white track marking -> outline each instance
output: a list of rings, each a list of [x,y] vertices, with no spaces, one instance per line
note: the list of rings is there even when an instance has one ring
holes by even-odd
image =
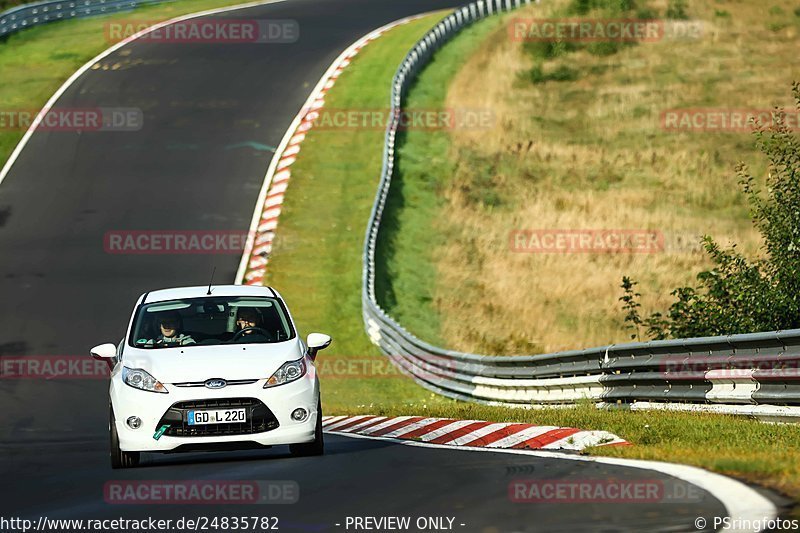
[[[592,457],[544,451],[470,447],[458,447],[392,438],[346,433],[333,433],[343,437],[386,441],[406,446],[478,453],[500,453],[533,456],[542,458],[585,462],[656,471],[677,478],[694,485],[708,492],[720,501],[733,519],[748,520],[752,522],[774,519],[779,513],[774,504],[755,490],[736,480],[695,467],[663,462],[602,457]],[[751,530],[725,528],[725,531],[742,532]]]
[[[593,446],[597,446],[599,442],[605,439],[603,445],[607,445],[621,443],[625,443],[625,441],[610,433],[602,431],[582,431],[553,442],[542,447],[542,449],[581,450],[587,447]]]
[[[361,415],[359,416],[349,416],[344,419],[329,424],[326,428],[327,430],[334,431],[340,427],[352,422],[356,420],[362,420],[371,417],[371,415]]]
[[[261,228],[266,199],[271,184],[282,172],[287,173],[280,177],[288,177],[288,169],[277,169],[281,161],[286,155],[286,151],[289,144],[300,144],[305,138],[305,133],[296,131],[311,108],[321,107],[320,97],[323,92],[331,88],[336,71],[349,65],[348,58],[352,57],[354,53],[368,42],[386,31],[398,25],[426,16],[433,12],[429,12],[399,19],[370,32],[345,49],[331,64],[316,85],[285,133],[274,154],[266,173],[254,210],[248,234],[248,239],[239,266],[234,283],[239,284],[244,283],[254,246],[254,242],[258,232],[268,228]],[[277,220],[269,223],[269,229],[274,229],[277,225]],[[283,190],[287,189],[284,184]]]
[[[343,416],[339,415],[341,416],[325,417],[323,419],[323,426],[326,427],[344,419],[349,418],[348,416]]]
[[[534,426],[523,430],[508,436],[493,443],[487,445],[487,447],[494,448],[509,448],[526,441],[554,430],[560,429],[562,428],[551,426]]]
[[[454,421],[449,424],[424,435],[420,437],[423,442],[428,442],[437,438],[455,431],[461,428],[481,421],[473,420],[468,420],[464,421]]]
[[[69,77],[45,104],[11,154],[0,172],[0,183],[1,185],[21,153],[36,130],[47,111],[52,108],[57,101],[76,80],[91,68],[91,66],[130,43],[151,32],[169,25],[188,20],[220,13],[283,2],[288,0],[260,0],[237,5],[212,9],[180,16],[154,25],[139,32],[125,39],[105,50],[85,64]]]
[[[351,432],[357,431],[371,424],[376,424],[383,421],[387,421],[387,417],[379,416],[372,419],[361,422],[351,427],[342,431]]]
[[[385,434],[385,436],[403,438],[403,435],[424,427],[430,425],[438,420],[437,418],[426,418],[419,421],[397,429]]]
[[[368,428],[364,430],[363,434],[369,435],[392,425],[409,420],[414,417],[408,416],[402,416],[400,417],[396,417],[390,418],[383,422],[374,426]]]
[[[467,434],[452,440],[446,442],[447,445],[454,446],[460,446],[481,437],[483,437],[498,430],[509,426],[505,423],[492,423],[477,429]]]

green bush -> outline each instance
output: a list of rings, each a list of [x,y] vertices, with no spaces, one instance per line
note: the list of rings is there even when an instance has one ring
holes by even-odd
[[[686,11],[686,0],[670,0],[667,8],[666,15],[667,19],[674,19],[685,20],[689,18],[688,14]]]
[[[523,44],[523,50],[540,63],[544,61],[563,57],[570,53],[582,50],[597,56],[610,56],[620,51],[623,47],[635,45],[635,42],[593,42],[589,43],[569,41],[531,41]],[[648,19],[657,18],[658,13],[645,4],[639,6],[632,0],[572,0],[565,10],[559,12],[558,16],[569,17],[578,15],[582,16],[591,13],[600,17],[632,17]],[[577,71],[561,66],[557,67],[552,73],[546,74],[542,65],[537,65],[527,71],[522,72],[519,76],[520,81],[528,79],[533,84],[542,83],[548,81],[572,81],[579,77]]]
[[[679,287],[671,293],[676,299],[665,315],[656,312],[644,320],[639,316],[637,301],[639,294],[634,292],[635,283],[625,276],[622,286],[625,294],[621,297],[626,323],[637,331],[644,327],[648,336],[657,339],[672,337],[678,338],[800,328],[800,140],[783,121],[780,109],[774,112],[774,125],[756,127],[754,133],[757,147],[769,160],[769,173],[765,190],[760,190],[744,162],[736,166],[737,177],[750,206],[751,219],[763,238],[764,258],[748,259],[733,247],[724,250],[711,236],[703,236],[703,246],[714,267],[697,275],[697,287]],[[800,111],[800,83],[794,82],[792,94]]]
[[[625,46],[629,46],[633,44],[629,42],[610,41],[608,42],[598,42],[590,43],[586,48],[589,53],[598,56],[609,56],[615,54]]]
[[[4,11],[13,7],[27,3],[30,3],[35,0],[0,0],[0,11]]]
[[[649,7],[641,7],[636,10],[636,19],[642,19],[646,20],[651,19],[655,19],[659,18],[658,11]]]
[[[634,9],[636,6],[634,0],[573,0],[569,7],[570,14],[583,15],[595,10],[599,10],[613,14],[617,14]]]
[[[577,44],[573,42],[561,41],[531,41],[523,44],[523,49],[530,55],[535,58],[544,59],[552,59],[562,56],[579,48]]]
[[[567,81],[574,81],[578,79],[579,75],[578,71],[565,65],[560,65],[550,72],[545,72],[541,65],[536,65],[527,71],[527,77],[530,82],[534,84],[544,83],[550,81],[562,82]]]

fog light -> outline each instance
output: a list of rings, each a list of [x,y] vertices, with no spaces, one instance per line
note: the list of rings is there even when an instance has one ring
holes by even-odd
[[[142,426],[142,421],[139,417],[135,416],[132,416],[128,418],[126,422],[129,427],[133,429],[137,429]]]
[[[299,408],[294,410],[291,414],[291,418],[295,421],[300,422],[305,421],[308,416],[308,411],[302,408]]]

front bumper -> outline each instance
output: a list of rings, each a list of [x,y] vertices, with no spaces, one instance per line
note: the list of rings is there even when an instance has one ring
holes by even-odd
[[[110,393],[121,451],[164,452],[175,450],[183,445],[211,447],[216,444],[221,448],[235,444],[252,444],[265,446],[313,442],[318,415],[319,386],[314,372],[310,372],[302,378],[291,383],[268,389],[263,388],[265,380],[245,385],[232,385],[222,389],[208,389],[204,387],[179,387],[167,384],[168,394],[153,393],[135,389],[123,383],[119,375],[111,379]],[[224,426],[186,426],[184,414],[190,408],[228,408],[244,407],[249,411],[246,424],[229,424]],[[310,414],[303,422],[292,421],[290,413],[298,408],[305,408]],[[141,427],[134,430],[125,421],[133,415],[142,419]],[[159,439],[154,438],[156,431],[165,423],[171,426]]]

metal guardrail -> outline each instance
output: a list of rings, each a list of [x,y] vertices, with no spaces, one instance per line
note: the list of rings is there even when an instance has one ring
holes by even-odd
[[[73,0],[71,1],[46,1],[20,5],[0,13],[0,39],[18,31],[28,28],[56,21],[100,15],[130,10],[143,5],[162,3],[172,0]]]
[[[439,394],[461,400],[518,407],[569,406],[588,399],[602,406],[616,405],[636,409],[670,408],[739,414],[786,420],[800,416],[800,330],[624,344],[530,356],[491,356],[463,353],[433,346],[407,331],[381,308],[375,297],[375,256],[381,221],[389,192],[396,159],[395,148],[400,110],[411,82],[440,47],[465,27],[492,14],[504,12],[529,4],[531,0],[480,0],[459,8],[430,30],[408,53],[393,78],[391,89],[391,120],[386,130],[380,182],[366,231],[362,277],[362,308],[365,327],[370,338],[395,364],[423,386]]]

